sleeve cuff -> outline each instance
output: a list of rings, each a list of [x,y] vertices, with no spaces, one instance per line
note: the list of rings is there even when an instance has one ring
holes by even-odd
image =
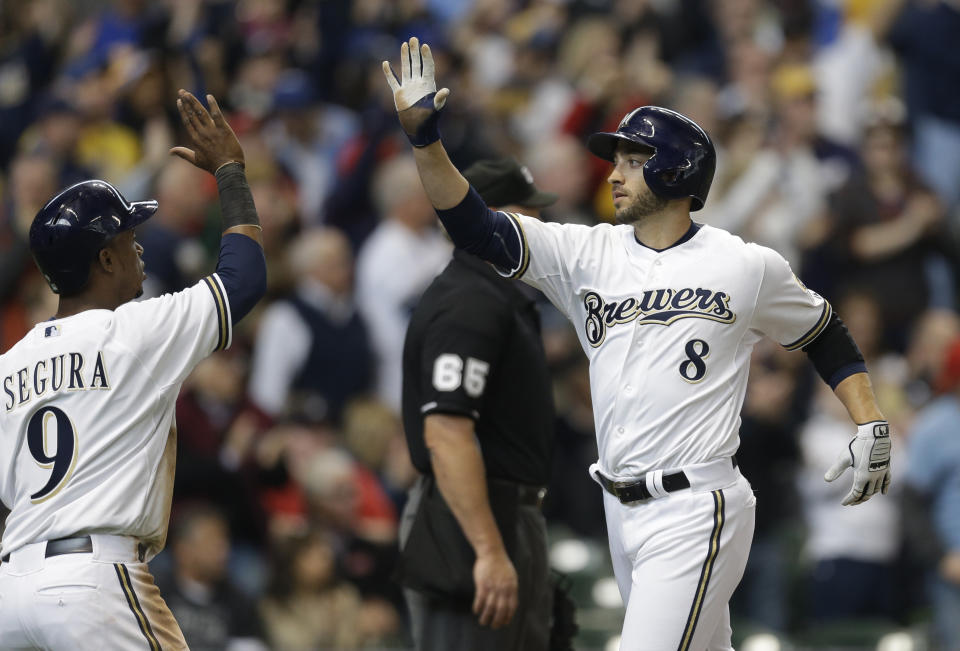
[[[835,371],[828,380],[828,383],[831,388],[835,390],[842,381],[854,374],[867,372],[866,366],[864,362],[853,362],[855,363],[848,364]]]
[[[521,248],[520,257],[520,261],[516,268],[507,270],[499,267],[495,267],[498,273],[505,278],[513,279],[522,277],[529,265],[529,250],[526,239],[524,230],[520,221],[519,216],[515,213],[502,212],[508,219],[512,228],[515,230]]]
[[[829,322],[832,314],[832,308],[829,302],[825,299],[820,318],[814,326],[798,339],[788,344],[783,344],[784,348],[790,351],[800,349],[814,341],[817,337],[824,329]]]
[[[232,323],[230,310],[230,306],[225,289],[218,275],[216,273],[203,278],[203,280],[213,295],[217,318],[218,326],[218,331],[217,344],[213,351],[226,350],[232,344]]]
[[[443,403],[436,401],[430,401],[421,406],[420,411],[423,416],[434,413],[438,413],[454,415],[466,417],[475,421],[479,420],[480,415],[478,410],[450,403]]]

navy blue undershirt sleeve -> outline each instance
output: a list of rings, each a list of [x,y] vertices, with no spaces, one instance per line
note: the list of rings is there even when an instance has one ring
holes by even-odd
[[[867,371],[863,355],[838,315],[834,311],[827,324],[813,341],[802,348],[806,352],[822,379],[833,389],[849,376]]]
[[[854,362],[844,366],[833,373],[827,381],[828,385],[835,390],[840,383],[846,378],[858,373],[867,373],[865,362]]]
[[[216,272],[225,288],[230,306],[231,320],[233,324],[238,323],[266,293],[266,264],[263,250],[257,242],[248,236],[238,233],[228,233],[222,237]]]
[[[522,244],[520,236],[512,221],[504,214],[489,209],[480,196],[471,186],[466,196],[458,205],[448,209],[436,211],[445,228],[456,246],[489,262],[504,270],[515,270],[520,267],[522,258]]]

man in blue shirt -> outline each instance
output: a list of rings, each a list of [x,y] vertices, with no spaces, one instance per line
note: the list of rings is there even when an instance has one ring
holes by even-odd
[[[918,537],[924,556],[930,559],[933,569],[929,582],[929,594],[933,612],[933,622],[936,648],[960,649],[960,620],[955,616],[960,610],[960,502],[960,437],[956,428],[960,419],[960,338],[949,347],[937,384],[941,395],[919,412],[911,435],[908,440],[908,492],[909,508],[905,509],[905,515],[926,514],[930,521],[923,536],[919,527],[907,527]]]

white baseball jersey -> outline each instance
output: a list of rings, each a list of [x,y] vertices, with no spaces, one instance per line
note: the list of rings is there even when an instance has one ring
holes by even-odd
[[[510,274],[541,290],[572,322],[590,362],[591,387],[601,472],[612,478],[637,478],[649,471],[674,469],[733,455],[738,447],[739,416],[746,389],[751,349],[766,334],[791,350],[813,341],[830,319],[831,307],[824,299],[801,284],[781,255],[768,248],[747,243],[725,231],[705,225],[674,246],[658,252],[637,242],[632,226],[603,224],[593,227],[545,223],[529,216],[510,215],[523,241],[522,263]]]
[[[1,544],[4,555],[29,543],[89,533],[117,534],[138,538],[146,547],[147,560],[157,553],[165,543],[174,477],[176,445],[175,404],[182,382],[197,364],[215,350],[227,348],[231,340],[230,306],[220,278],[214,273],[184,291],[141,302],[131,302],[112,310],[89,310],[72,316],[38,324],[0,360],[0,498],[10,510]]]

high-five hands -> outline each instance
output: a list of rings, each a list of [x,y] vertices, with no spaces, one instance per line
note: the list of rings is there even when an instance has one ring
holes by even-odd
[[[236,136],[224,117],[215,98],[210,93],[206,96],[210,108],[209,112],[192,93],[181,89],[178,93],[177,106],[182,120],[193,144],[195,149],[178,146],[171,149],[170,154],[175,155],[212,174],[223,165],[232,162],[244,163],[244,153]]]
[[[444,106],[450,91],[446,88],[437,91],[434,60],[430,47],[426,44],[420,44],[417,38],[413,37],[401,45],[400,69],[402,74],[398,80],[388,61],[382,61],[382,69],[393,94],[395,105],[401,125],[414,147],[423,147],[439,140],[438,120],[440,111]]]
[[[853,486],[842,502],[843,505],[859,504],[866,501],[877,492],[887,493],[890,482],[890,458],[891,444],[889,434],[889,424],[885,421],[875,421],[858,426],[858,432],[849,445],[849,451],[841,453],[834,464],[828,469],[824,477],[826,481],[831,482],[841,476],[849,466],[854,468],[854,477]]]

